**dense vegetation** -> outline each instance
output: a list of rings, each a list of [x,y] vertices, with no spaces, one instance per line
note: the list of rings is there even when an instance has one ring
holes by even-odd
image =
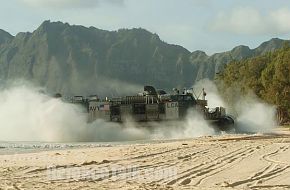
[[[271,104],[277,105],[279,109],[288,112],[289,116],[290,108],[290,49],[289,45],[285,43],[283,48],[277,50],[273,52],[269,52],[264,55],[244,60],[234,61],[227,65],[222,73],[220,74],[219,79],[223,82],[224,86],[229,87],[238,87],[243,95],[252,90],[258,97]]]

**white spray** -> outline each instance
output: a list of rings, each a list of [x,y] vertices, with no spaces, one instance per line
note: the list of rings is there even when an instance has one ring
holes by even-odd
[[[276,111],[275,107],[262,102],[256,98],[251,95],[248,95],[236,103],[235,108],[238,114],[237,121],[237,127],[239,131],[244,132],[252,132],[259,133],[272,132],[276,125],[277,125],[276,116]]]
[[[20,85],[13,85],[9,88],[0,91],[0,141],[59,141],[63,142],[84,141],[119,141],[159,139],[171,139],[200,136],[208,134],[201,128],[201,121],[197,118],[197,114],[188,114],[193,116],[188,117],[185,123],[183,122],[168,126],[165,124],[155,124],[159,127],[149,129],[135,126],[134,122],[130,121],[124,125],[113,123],[108,123],[102,120],[97,120],[93,123],[87,124],[87,117],[85,112],[81,107],[63,102],[59,99],[52,98],[44,94],[41,89],[25,84]],[[198,129],[196,134],[194,129]]]
[[[109,123],[99,120],[87,125],[87,119],[85,111],[79,107],[75,105],[64,103],[58,99],[52,98],[40,92],[39,88],[32,87],[31,85],[15,85],[0,91],[0,141],[71,141],[126,141],[133,140],[166,139],[189,138],[215,134],[211,126],[208,125],[199,114],[193,111],[189,112],[184,122],[174,122],[169,125],[166,123],[157,123],[156,127],[146,128],[135,127],[134,122],[129,122],[125,125],[121,125],[114,123]],[[254,132],[262,132],[267,131],[273,127],[275,123],[274,118],[274,108],[252,99],[252,101],[241,101],[235,106],[239,114],[237,119],[239,128]],[[225,105],[212,82],[205,80],[196,85],[195,89],[206,89],[210,107]]]
[[[195,85],[194,89],[200,89],[205,88],[208,95],[207,96],[208,102],[210,107],[222,106],[226,108],[229,115],[233,115],[236,120],[235,126],[239,132],[253,132],[257,133],[271,132],[275,127],[277,123],[276,120],[276,111],[275,106],[270,105],[259,100],[253,93],[249,93],[246,95],[242,95],[238,87],[227,89],[228,96],[234,97],[230,99],[235,100],[232,106],[226,104],[221,97],[215,84],[211,81],[207,79],[203,79]]]

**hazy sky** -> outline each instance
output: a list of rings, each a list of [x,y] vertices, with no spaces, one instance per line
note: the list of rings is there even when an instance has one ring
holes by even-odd
[[[247,45],[253,48],[257,46],[262,42],[274,37],[286,39],[290,39],[290,2],[286,0],[180,0],[5,0],[1,2],[0,13],[0,28],[5,30],[14,35],[19,32],[28,31],[33,31],[45,20],[60,21],[87,26],[93,26],[101,29],[112,30],[116,30],[120,28],[126,28],[141,27],[158,34],[161,39],[169,43],[181,45],[191,51],[198,50],[202,50],[210,54],[229,50],[240,44]]]

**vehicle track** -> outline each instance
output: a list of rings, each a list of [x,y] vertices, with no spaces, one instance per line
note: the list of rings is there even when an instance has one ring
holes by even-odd
[[[256,183],[257,183],[264,180],[268,180],[276,177],[280,175],[285,171],[290,168],[289,164],[280,162],[275,160],[271,159],[271,157],[277,155],[286,151],[289,149],[289,146],[282,146],[284,147],[279,147],[278,150],[276,150],[272,152],[261,156],[261,159],[267,162],[268,162],[268,166],[267,166],[263,169],[259,171],[250,177],[246,179],[229,184],[229,186],[234,187],[240,186],[241,185],[245,185],[245,184],[250,187],[256,185]]]
[[[233,151],[227,154],[223,155],[220,156],[216,158],[214,163],[206,162],[196,167],[193,167],[181,173],[179,177],[177,179],[167,182],[168,185],[173,185],[177,183],[184,185],[191,183],[194,178],[200,178],[205,175],[206,175],[211,172],[215,171],[220,168],[224,167],[232,163],[237,160],[241,160],[238,158],[242,157],[246,157],[246,155],[254,152],[256,150],[253,148],[241,148]],[[199,183],[201,182],[197,182],[197,186]]]

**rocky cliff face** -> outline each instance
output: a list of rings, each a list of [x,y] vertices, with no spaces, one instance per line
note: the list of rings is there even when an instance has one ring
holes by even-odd
[[[13,39],[13,36],[9,34],[9,33],[5,31],[0,29],[0,46],[8,42]]]
[[[72,26],[66,23],[45,21],[39,28],[32,33],[19,33],[14,37],[4,31],[0,31],[0,78],[2,81],[13,80],[19,78],[23,78],[45,87],[52,92],[58,92],[68,94],[84,94],[93,93],[104,94],[117,89],[121,91],[135,88],[143,85],[148,84],[167,89],[178,87],[191,86],[194,82],[203,78],[208,78],[213,79],[216,73],[223,69],[224,65],[230,62],[231,60],[247,58],[273,50],[281,47],[284,41],[279,39],[273,39],[252,50],[245,46],[239,46],[228,52],[220,53],[209,56],[200,51],[190,52],[181,46],[168,44],[160,40],[159,36],[143,29],[123,29],[116,31],[106,31],[98,29],[92,27],[88,28],[81,26]]]

